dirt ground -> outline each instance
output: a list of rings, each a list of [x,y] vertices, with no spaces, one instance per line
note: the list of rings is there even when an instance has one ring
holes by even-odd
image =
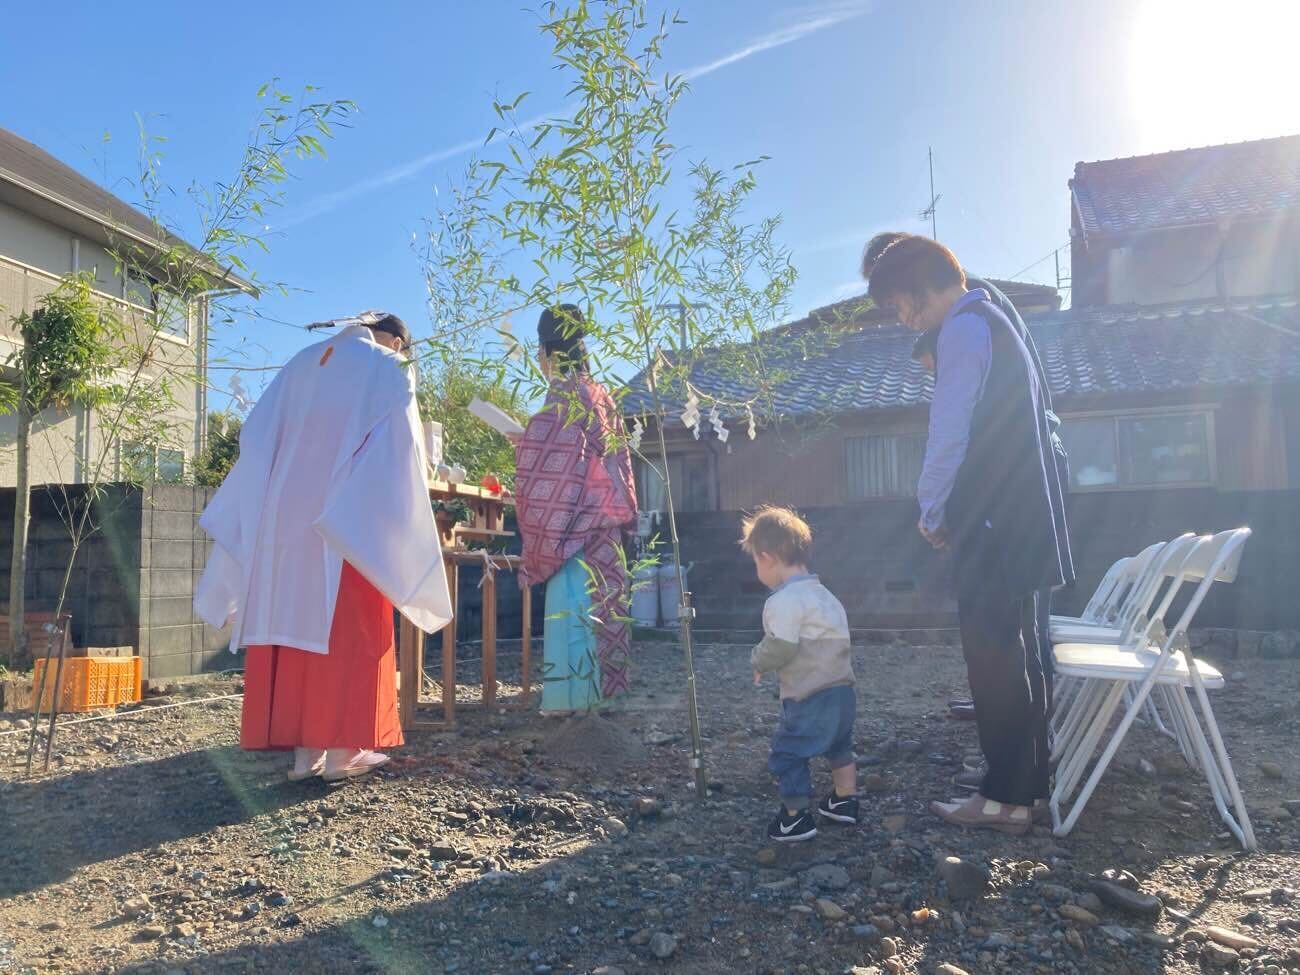
[[[772,685],[751,686],[747,646],[709,645],[698,651],[699,690],[711,795],[698,803],[691,787],[680,654],[670,642],[636,646],[636,692],[619,713],[562,722],[512,707],[490,714],[465,708],[455,732],[416,732],[384,772],[343,786],[285,781],[285,757],[237,749],[239,700],[224,700],[61,729],[53,774],[26,780],[14,766],[27,735],[0,736],[0,972],[719,973],[953,972],[1180,973],[1227,968],[1258,973],[1300,972],[1300,852],[1300,734],[1300,667],[1288,661],[1228,661],[1230,681],[1213,699],[1259,833],[1261,853],[1246,857],[1225,832],[1202,783],[1183,766],[1170,741],[1137,728],[1073,835],[1058,839],[1042,828],[1023,838],[954,830],[927,813],[928,801],[953,794],[949,779],[976,745],[974,724],[949,719],[944,703],[966,687],[959,652],[952,647],[878,646],[856,648],[865,821],[857,828],[823,828],[816,841],[775,849],[762,836],[776,803],[764,759],[778,706]],[[1163,904],[1158,918],[1114,910],[1092,894],[1091,880],[1106,869],[1126,870]],[[989,872],[988,890],[960,900],[935,866],[949,855]],[[1257,940],[1236,958],[1206,937],[1213,925]],[[214,696],[239,689],[233,676],[189,692]]]

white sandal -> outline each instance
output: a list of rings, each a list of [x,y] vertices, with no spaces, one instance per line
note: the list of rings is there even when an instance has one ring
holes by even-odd
[[[369,750],[359,750],[351,755],[346,763],[338,767],[332,767],[327,759],[322,777],[326,782],[337,782],[360,777],[366,775],[387,764],[392,759],[388,755]]]

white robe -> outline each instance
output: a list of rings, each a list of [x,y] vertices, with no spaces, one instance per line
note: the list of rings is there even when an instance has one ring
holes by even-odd
[[[432,634],[451,620],[452,612],[437,528],[427,492],[426,465],[412,371],[395,354],[374,342],[369,329],[353,325],[327,341],[305,348],[280,370],[242,426],[239,458],[198,522],[216,544],[194,598],[199,617],[216,628],[233,621],[232,647],[278,645],[327,654],[343,561],[349,562],[419,628]]]

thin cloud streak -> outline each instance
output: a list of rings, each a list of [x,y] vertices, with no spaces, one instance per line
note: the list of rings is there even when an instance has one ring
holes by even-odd
[[[471,139],[416,157],[343,189],[323,194],[309,201],[300,209],[276,225],[279,230],[288,229],[330,212],[352,200],[414,177],[436,164],[472,151],[488,143],[483,139]],[[761,36],[743,47],[713,61],[684,70],[679,74],[687,80],[699,79],[760,53],[793,43],[806,37],[865,14],[869,7],[864,3],[851,3],[810,15],[807,19]],[[527,131],[551,119],[562,117],[563,112],[548,112],[525,121],[517,126],[518,131]]]

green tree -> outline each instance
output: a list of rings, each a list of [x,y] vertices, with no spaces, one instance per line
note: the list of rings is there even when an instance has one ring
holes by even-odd
[[[267,249],[267,213],[283,202],[283,187],[294,161],[324,156],[324,140],[353,114],[354,106],[346,100],[320,100],[310,85],[298,96],[287,94],[273,81],[257,92],[262,106],[232,176],[227,180],[173,194],[161,178],[160,138],[141,134],[141,172],[137,187],[154,227],[149,239],[110,227],[110,248],[119,276],[131,286],[133,301],[91,293],[88,282],[69,282],[29,320],[36,344],[26,346],[18,362],[19,378],[15,405],[30,410],[52,395],[94,403],[98,441],[88,446],[81,485],[47,485],[72,544],[54,614],[62,614],[78,551],[99,525],[98,512],[108,483],[120,477],[119,455],[134,449],[154,452],[180,441],[178,389],[189,392],[206,378],[201,370],[178,359],[177,347],[166,335],[169,315],[179,314],[205,324],[197,339],[203,347],[211,340],[205,323],[232,320],[226,303],[264,288],[250,262]],[[188,196],[196,207],[199,230],[195,244],[187,244],[163,218],[163,200]],[[27,551],[15,538],[12,580],[19,585],[19,599],[11,599],[10,616],[21,647],[22,590]],[[20,457],[20,485],[27,484],[28,457]],[[245,275],[249,283],[234,287],[233,274]],[[45,759],[53,739],[52,724]]]
[[[429,358],[420,363],[417,384],[417,395],[422,416],[439,419],[443,426],[444,453],[448,462],[464,466],[469,481],[478,482],[487,474],[494,474],[506,487],[512,487],[515,465],[514,448],[509,442],[468,412],[469,403],[476,398],[495,404],[512,413],[520,409],[517,400],[496,374],[482,371],[449,359]]]
[[[598,3],[544,4],[541,26],[574,108],[536,124],[516,121],[524,96],[494,105],[502,124],[489,135],[488,154],[473,165],[429,230],[426,269],[437,333],[457,335],[455,354],[463,356],[465,330],[479,328],[485,369],[500,365],[499,324],[514,312],[573,302],[584,308],[592,370],[618,390],[629,371],[639,370],[649,394],[648,418],[655,446],[641,455],[665,482],[670,481],[663,427],[682,401],[701,403],[717,415],[717,426],[765,412],[775,380],[761,332],[783,317],[795,274],[786,251],[775,242],[779,218],[745,220],[759,159],[725,171],[701,162],[687,164],[688,182],[679,178],[682,159],[669,131],[672,111],[689,90],[686,80],[663,71],[663,48],[676,16],[651,16],[644,0],[611,0]],[[689,385],[690,367],[705,347],[743,378],[751,392],[731,403],[709,397]],[[693,609],[684,607],[682,638],[687,667],[687,700],[698,798],[705,791],[690,626]],[[522,356],[512,365],[515,381],[536,398],[546,386],[531,356]],[[668,490],[668,534],[679,572],[681,563],[675,513]]]
[[[194,467],[194,478],[197,485],[205,487],[219,487],[239,457],[239,439],[243,421],[237,417],[219,413],[210,413],[208,428],[208,441],[203,451],[196,459]]]

